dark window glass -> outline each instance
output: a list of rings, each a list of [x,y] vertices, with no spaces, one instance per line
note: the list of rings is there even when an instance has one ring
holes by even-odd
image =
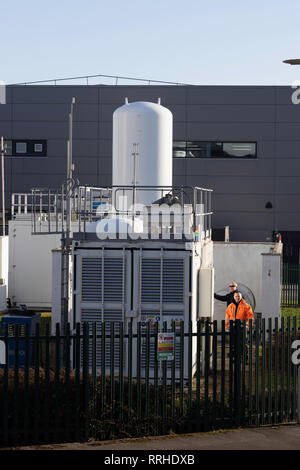
[[[186,142],[184,141],[175,141],[177,142],[173,142],[173,157],[178,158],[182,158],[186,157]]]
[[[227,156],[239,158],[252,158],[256,156],[256,144],[254,143],[223,143],[223,150],[225,155]]]
[[[207,144],[206,142],[202,142],[194,141],[193,142],[189,141],[187,143],[187,156],[191,158],[204,158],[210,155],[207,154],[208,149]]]
[[[46,156],[47,154],[47,144],[45,140],[13,140],[12,143],[12,155],[15,156]]]
[[[16,154],[25,154],[26,156],[27,152],[27,142],[16,142]]]
[[[173,156],[176,157],[201,158],[256,158],[256,143],[236,142],[216,142],[194,141],[178,141],[173,143]]]

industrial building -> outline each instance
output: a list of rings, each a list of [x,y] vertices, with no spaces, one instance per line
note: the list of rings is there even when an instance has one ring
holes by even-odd
[[[172,111],[174,120],[173,133],[173,185],[199,186],[213,189],[212,204],[213,208],[212,229],[221,229],[229,225],[230,241],[264,242],[274,240],[274,232],[281,232],[285,248],[284,260],[298,262],[300,241],[300,136],[299,132],[300,110],[291,100],[293,88],[281,86],[242,86],[106,85],[13,85],[6,88],[6,104],[0,105],[0,118],[1,132],[6,142],[5,175],[6,204],[9,211],[12,193],[28,193],[32,187],[59,187],[66,178],[66,161],[68,130],[68,117],[71,100],[75,96],[73,136],[73,159],[75,166],[74,176],[79,178],[81,185],[108,186],[112,185],[112,117],[114,110],[123,104],[126,96],[129,101],[145,101],[156,102],[159,96],[162,104]]]

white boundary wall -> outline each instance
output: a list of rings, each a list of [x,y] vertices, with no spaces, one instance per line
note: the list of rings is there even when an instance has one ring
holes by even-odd
[[[272,254],[278,245],[270,242],[254,243],[256,242],[214,242],[214,257],[215,279],[215,292],[223,289],[229,285],[230,281],[235,281],[240,282],[250,288],[254,295],[256,300],[256,306],[255,311],[262,314],[263,308],[262,302],[263,264],[263,258],[262,254]],[[214,320],[221,320],[225,318],[226,303],[215,300],[214,305]],[[275,265],[277,271],[274,275],[274,283],[272,289],[280,294],[280,262]],[[280,309],[278,312],[274,312],[275,315],[280,313]],[[278,252],[276,256],[278,262]]]

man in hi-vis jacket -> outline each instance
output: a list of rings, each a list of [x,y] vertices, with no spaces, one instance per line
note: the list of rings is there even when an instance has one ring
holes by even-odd
[[[248,328],[249,324],[249,320],[254,318],[253,312],[251,306],[243,298],[241,292],[235,290],[233,302],[226,308],[225,326],[227,330],[229,327],[229,322],[232,320],[236,320],[245,321]]]

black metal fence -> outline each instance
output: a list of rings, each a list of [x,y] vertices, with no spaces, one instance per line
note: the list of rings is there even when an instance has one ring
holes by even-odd
[[[5,362],[0,371],[0,445],[15,445],[73,441],[85,441],[90,438],[103,439],[198,431],[241,426],[271,424],[294,421],[297,416],[297,365],[292,363],[293,342],[299,335],[295,318],[285,321],[263,319],[259,325],[250,324],[249,329],[239,321],[231,323],[227,332],[224,321],[220,324],[200,321],[196,324],[173,323],[171,327],[155,324],[109,323],[77,324],[73,333],[68,325],[63,335],[56,324],[56,335],[51,336],[47,324],[46,333],[41,336],[38,324],[34,336],[16,326],[13,331],[6,329],[5,335],[0,337],[1,345],[5,345]],[[158,355],[167,352],[165,361]],[[166,341],[162,342],[160,332]]]
[[[283,264],[282,271],[282,276],[281,299],[281,305],[287,307],[300,307],[300,265],[298,264],[295,265],[291,264]]]

